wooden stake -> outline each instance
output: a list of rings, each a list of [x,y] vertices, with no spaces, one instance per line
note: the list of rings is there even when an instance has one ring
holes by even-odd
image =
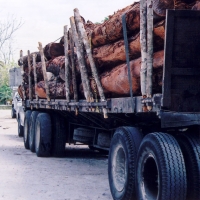
[[[78,99],[77,87],[76,78],[76,73],[75,69],[76,71],[74,60],[74,42],[72,36],[72,31],[70,27],[69,31],[69,35],[70,47],[71,55],[70,53],[72,72],[72,79],[73,89],[74,95],[74,99],[77,103]]]
[[[69,83],[69,66],[68,51],[68,29],[67,25],[65,26],[64,27],[64,43],[65,59],[65,82],[66,98],[67,102],[70,102],[70,91],[69,86],[70,88]]]
[[[29,100],[32,101],[32,84],[31,71],[30,57],[30,52],[28,49],[28,68],[29,72],[28,72],[29,86]]]
[[[47,100],[50,101],[49,88],[49,86],[47,78],[46,67],[44,54],[42,44],[43,43],[39,42],[39,47],[38,48],[40,52],[42,65],[43,76],[44,78],[45,88],[46,92]]]
[[[33,60],[33,66],[34,76],[34,80],[35,92],[35,96],[37,101],[38,101],[38,97],[36,93],[37,79],[36,66],[36,54],[34,53],[32,54]]]
[[[140,73],[141,87],[141,92],[143,97],[147,96],[146,95],[146,82],[147,64],[147,41],[146,37],[147,27],[147,7],[146,0],[140,0],[140,35],[141,53],[141,69]]]
[[[24,51],[20,50],[20,66],[21,70],[22,82],[22,86],[21,84],[22,88],[22,92],[23,96],[22,100],[25,100],[26,99],[24,87],[24,81],[23,77],[24,73],[23,64],[23,52]]]
[[[94,79],[97,85],[97,89],[98,89],[101,100],[101,101],[105,101],[105,97],[101,83],[99,77],[97,69],[93,58],[90,45],[85,28],[84,27],[80,14],[78,8],[74,9],[74,14],[76,22],[77,27],[80,34],[81,39],[84,44],[87,54],[90,64]],[[108,118],[106,109],[102,110],[105,112],[104,115],[105,118]]]
[[[71,17],[70,20],[70,22],[72,30],[73,39],[75,43],[77,50],[77,56],[80,69],[82,82],[83,86],[84,93],[85,97],[88,102],[93,102],[94,100],[92,94],[90,85],[88,76],[86,67],[84,63],[84,58],[82,53],[81,52],[81,47],[82,49],[81,42],[79,39],[75,24],[74,17]]]
[[[147,97],[152,97],[152,78],[153,60],[153,1],[151,0],[147,0],[147,70],[146,87]]]

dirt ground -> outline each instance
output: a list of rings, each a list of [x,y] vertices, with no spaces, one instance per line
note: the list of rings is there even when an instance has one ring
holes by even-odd
[[[17,135],[17,124],[16,119],[11,119],[10,110],[0,110],[0,200],[69,200],[108,200],[112,199],[109,188],[107,170],[108,159],[107,156],[101,154],[90,150],[85,146],[66,146],[66,158],[39,158],[33,153],[28,150],[25,150],[23,144],[23,138],[19,138]]]

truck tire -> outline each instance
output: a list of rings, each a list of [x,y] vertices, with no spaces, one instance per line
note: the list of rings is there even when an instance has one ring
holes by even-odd
[[[137,153],[139,148],[139,146],[142,140],[142,135],[137,128],[131,127],[119,127],[115,132],[111,142],[109,155],[108,162],[108,171],[109,183],[112,196],[114,200],[128,200],[135,199],[136,197],[136,191],[135,180],[136,176],[135,172],[136,168]]]
[[[11,116],[12,118],[16,118],[16,112],[14,108],[12,106],[11,111]]]
[[[27,110],[25,114],[24,125],[24,147],[27,149],[29,149],[29,139],[30,125],[30,118],[32,111],[31,110]]]
[[[189,133],[190,134],[182,134],[178,136],[177,135],[177,140],[181,148],[184,158],[186,167],[187,177],[187,199],[190,200],[199,200],[200,198],[200,152],[200,141],[199,137],[193,134]]]
[[[51,136],[52,138],[51,129],[51,119],[49,115],[50,114],[44,113],[39,113],[36,120],[35,129],[35,147],[36,155],[39,157],[49,157],[51,153]]]
[[[18,123],[18,135],[19,137],[23,137],[24,133],[24,128],[21,124],[21,121],[19,116],[17,121]]]
[[[137,176],[136,180],[137,192],[137,199],[144,199],[175,200],[182,200],[186,199],[186,192],[187,188],[186,177],[186,172],[185,165],[182,153],[180,147],[174,137],[170,135],[163,133],[153,133],[147,135],[143,140],[140,147],[138,154],[137,165]]]
[[[94,131],[90,129],[82,128],[76,128],[78,129],[74,129],[73,140],[76,141],[87,144],[91,144],[93,143],[94,135]]]
[[[30,117],[30,124],[29,139],[29,147],[31,151],[31,152],[35,152],[35,126],[37,115],[40,113],[37,111],[33,111]]]
[[[65,147],[67,136],[67,128],[65,120],[65,118],[61,117],[58,113],[52,115],[52,148],[52,156],[57,157],[64,157],[65,155]]]
[[[103,147],[105,147],[109,148],[110,146],[111,141],[111,137],[110,134],[106,133],[99,133],[98,136],[97,141],[97,145]]]

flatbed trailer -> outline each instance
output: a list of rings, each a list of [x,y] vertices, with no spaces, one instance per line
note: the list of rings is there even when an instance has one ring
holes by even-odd
[[[24,143],[26,148],[36,152],[37,156],[63,156],[65,152],[65,143],[74,144],[80,142],[87,145],[92,149],[106,152],[109,151],[108,173],[110,188],[113,198],[122,200],[137,199],[181,200],[188,199],[200,199],[200,140],[199,136],[200,114],[200,28],[200,12],[196,11],[180,10],[168,10],[166,21],[165,55],[163,74],[163,86],[161,94],[155,94],[150,98],[143,98],[140,96],[106,99],[106,101],[88,102],[86,100],[72,101],[68,102],[63,99],[52,99],[49,101],[46,99],[33,100],[25,99],[24,104],[26,113],[24,124]],[[103,109],[106,109],[108,118],[103,118]]]

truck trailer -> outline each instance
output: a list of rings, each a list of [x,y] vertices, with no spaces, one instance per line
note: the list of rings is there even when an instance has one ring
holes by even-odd
[[[162,87],[162,93],[153,93],[152,97],[135,96],[130,92],[130,97],[106,98],[103,102],[100,98],[92,102],[87,99],[73,100],[48,98],[28,97],[23,96],[23,102],[25,110],[24,131],[24,142],[25,148],[30,150],[40,157],[56,156],[61,157],[65,155],[65,145],[78,143],[86,144],[92,149],[109,152],[108,165],[108,173],[110,189],[114,200],[120,200],[138,199],[155,200],[169,200],[200,199],[200,140],[199,136],[200,114],[200,72],[200,12],[189,10],[168,10],[166,15],[163,76]],[[127,77],[130,72],[127,68]]]

